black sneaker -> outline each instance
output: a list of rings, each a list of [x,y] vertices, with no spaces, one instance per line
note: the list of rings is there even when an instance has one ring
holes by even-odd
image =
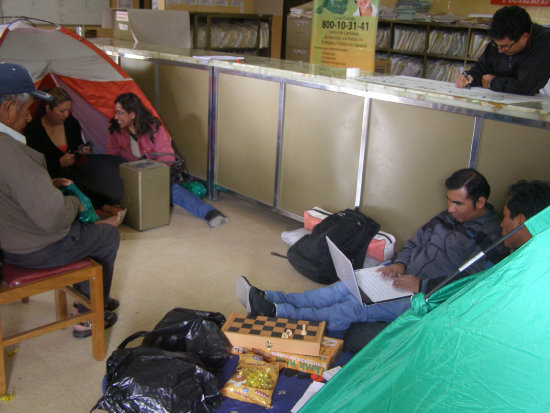
[[[251,286],[249,292],[249,296],[250,314],[255,315],[260,315],[272,317],[276,316],[276,308],[274,304],[265,298],[265,293],[255,287]]]
[[[253,287],[245,276],[239,276],[236,281],[236,293],[239,300],[242,306],[246,308],[247,313],[251,313],[250,296],[250,289]],[[259,289],[254,287],[256,291],[259,295],[265,299],[267,298],[265,291]]]
[[[104,310],[108,311],[112,311],[111,312],[115,310],[119,307],[120,303],[117,299],[111,298],[109,298],[105,301],[104,306]]]
[[[107,311],[113,311],[115,310],[119,307],[120,303],[117,299],[112,298],[108,298],[104,303],[104,310]],[[72,307],[82,311],[87,311],[86,307],[82,306],[79,306],[77,302],[75,302]]]
[[[92,335],[92,324],[89,320],[88,322],[80,323],[73,326],[73,337],[78,338],[84,338],[88,337]],[[114,325],[117,321],[118,318],[116,313],[108,311],[104,311],[104,328],[107,329]]]
[[[211,210],[206,214],[205,219],[207,221],[209,226],[214,228],[219,226],[224,223],[228,222],[228,218],[224,216],[221,212],[215,209]]]

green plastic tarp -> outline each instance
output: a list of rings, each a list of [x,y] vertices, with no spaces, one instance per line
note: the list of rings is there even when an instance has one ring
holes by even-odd
[[[501,262],[489,269],[445,286],[430,297],[426,313],[423,294],[413,296],[413,307],[393,322],[365,347],[301,409],[299,413],[338,412],[540,412],[550,411],[550,207],[525,222],[533,238]]]

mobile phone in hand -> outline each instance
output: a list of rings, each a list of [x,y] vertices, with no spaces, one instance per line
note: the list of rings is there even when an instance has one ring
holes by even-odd
[[[83,149],[91,147],[91,143],[88,142],[80,145],[75,149],[72,149],[68,151],[71,153],[76,154],[80,152]]]

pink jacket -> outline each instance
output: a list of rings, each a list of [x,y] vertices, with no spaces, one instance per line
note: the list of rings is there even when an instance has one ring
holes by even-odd
[[[174,153],[171,143],[171,137],[164,126],[160,126],[158,131],[153,135],[154,139],[153,143],[147,134],[138,137],[138,144],[141,154],[144,155],[150,153]],[[124,129],[119,132],[114,132],[110,134],[107,143],[106,154],[111,155],[119,156],[123,158],[127,161],[132,161],[139,160],[133,154],[131,150],[130,143],[131,138],[128,129]],[[173,161],[175,157],[169,156],[158,156],[160,157],[148,158],[162,161]]]

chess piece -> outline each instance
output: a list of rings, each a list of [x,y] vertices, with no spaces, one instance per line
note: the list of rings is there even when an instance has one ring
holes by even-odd
[[[307,336],[306,324],[302,324],[302,329],[300,333],[300,334],[305,336],[306,334]]]

